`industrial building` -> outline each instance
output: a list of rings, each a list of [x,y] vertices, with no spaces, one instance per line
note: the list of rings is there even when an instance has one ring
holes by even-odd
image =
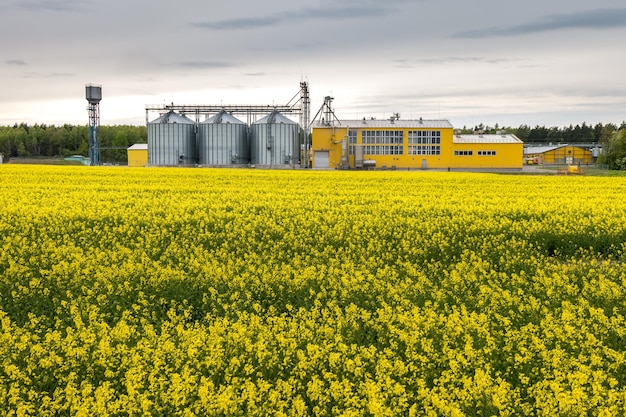
[[[246,164],[250,162],[250,149],[248,137],[248,125],[224,110],[217,114],[198,124],[197,142],[199,153],[199,164],[217,166],[237,164]]]
[[[274,110],[267,116],[252,124],[251,131],[251,163],[255,165],[268,166],[293,165],[300,163],[300,150],[302,142],[302,138],[299,125],[295,122],[282,115],[278,111]]]
[[[285,168],[305,167],[307,163],[305,150],[310,148],[308,131],[310,115],[310,101],[307,82],[301,82],[299,92],[285,105],[176,105],[146,106],[146,117],[148,141],[148,166],[249,166]],[[159,113],[159,117],[151,121],[148,114],[155,111]],[[286,114],[299,117],[300,123],[289,118]],[[239,115],[246,118],[246,123],[234,115]]]
[[[294,167],[301,163],[301,149],[304,143],[304,134],[298,123],[286,117],[276,110],[272,110],[269,114],[249,126],[224,110],[202,122],[197,123],[185,116],[171,110],[149,123],[147,127],[148,143],[148,162],[150,166],[243,166],[251,164],[262,167]]]
[[[191,165],[197,163],[196,128],[196,123],[187,117],[171,110],[147,124],[148,152],[149,164],[153,166],[160,165],[160,166]]]
[[[566,165],[589,165],[595,163],[594,151],[590,149],[582,147],[564,144],[559,145],[537,146],[528,147],[524,149],[524,157],[527,164],[543,164]],[[595,151],[597,157],[597,145]]]
[[[307,82],[300,82],[299,100],[292,104],[273,106],[237,105],[233,106],[181,105],[146,106],[146,115],[148,142],[148,166],[249,166],[287,168],[350,169],[378,168],[423,169],[521,170],[523,164],[523,142],[516,137],[508,134],[488,135],[457,135],[449,120],[402,120],[397,113],[388,120],[367,119],[357,120],[338,120],[331,107],[332,97],[325,97],[323,106],[310,124],[310,102]],[[160,116],[149,122],[148,111],[158,111]],[[300,124],[285,115],[296,115],[300,117]],[[234,114],[245,116],[248,122],[239,120]]]
[[[455,135],[452,140],[451,167],[458,169],[521,169],[523,164],[523,142],[513,134],[485,134],[478,133],[469,135]]]
[[[128,165],[130,167],[143,167],[147,166],[148,162],[148,145],[145,143],[138,143],[131,146],[127,149]]]
[[[312,125],[312,163],[314,168],[350,168],[447,169],[496,169],[519,170],[523,164],[523,142],[515,136],[510,134],[492,135],[457,135],[448,120],[401,120],[393,118],[389,120],[346,120],[334,123],[316,122]]]

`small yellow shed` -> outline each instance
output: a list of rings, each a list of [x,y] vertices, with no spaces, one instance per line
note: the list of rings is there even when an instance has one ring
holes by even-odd
[[[145,167],[148,163],[148,145],[145,143],[138,143],[131,146],[127,149],[128,159],[128,167]]]

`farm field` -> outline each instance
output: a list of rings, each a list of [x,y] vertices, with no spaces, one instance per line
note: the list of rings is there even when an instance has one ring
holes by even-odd
[[[483,416],[617,416],[626,412],[626,177],[536,176],[435,172],[344,172],[0,165],[0,416],[208,415]]]

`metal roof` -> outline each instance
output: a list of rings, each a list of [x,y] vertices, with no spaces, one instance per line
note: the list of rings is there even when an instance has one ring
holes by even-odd
[[[151,122],[157,124],[159,123],[164,124],[168,123],[187,124],[195,124],[195,122],[183,115],[176,113],[172,110],[167,112]]]
[[[552,151],[562,147],[568,146],[566,145],[553,145],[551,146],[537,146],[524,148],[524,154],[540,154]]]
[[[268,115],[260,119],[253,124],[298,124],[294,121],[281,114],[281,113],[275,110]]]
[[[501,144],[524,143],[518,138],[512,134],[488,134],[476,135],[472,134],[470,135],[455,135],[453,139],[453,143],[462,144]]]
[[[447,120],[428,120],[424,119],[416,120],[394,120],[392,121],[388,119],[364,119],[360,120],[342,120],[330,126],[319,121],[314,121],[311,125],[311,127],[318,128],[330,127],[343,128],[347,127],[354,128],[384,128],[388,129],[395,128],[435,129],[448,128],[453,128],[452,124]]]
[[[127,149],[130,150],[147,150],[148,148],[148,144],[146,143],[137,143],[132,145]]]
[[[227,110],[222,110],[217,114],[200,123],[205,124],[246,124],[235,117],[231,114],[226,111]]]

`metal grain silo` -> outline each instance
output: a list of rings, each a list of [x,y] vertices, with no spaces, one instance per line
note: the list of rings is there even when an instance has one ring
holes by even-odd
[[[250,161],[250,153],[248,137],[248,125],[223,110],[214,116],[199,124],[198,129],[198,135],[199,163],[205,165],[219,165],[248,164]]]
[[[298,123],[291,120],[274,110],[267,116],[252,124],[251,129],[251,163],[261,165],[293,165],[298,163],[300,148],[300,129]]]
[[[177,165],[190,165],[197,163],[196,130],[196,125],[194,121],[183,115],[178,114],[173,111],[169,111],[147,125],[148,149],[148,165],[154,165],[168,166]]]

